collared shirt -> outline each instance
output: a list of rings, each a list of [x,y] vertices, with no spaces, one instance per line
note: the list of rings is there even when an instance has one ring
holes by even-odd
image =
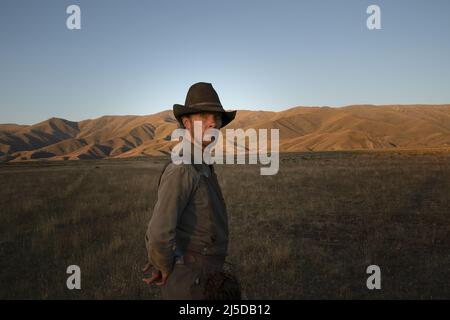
[[[167,272],[172,271],[175,255],[183,255],[187,250],[205,255],[226,256],[228,248],[228,219],[226,207],[219,184],[212,165],[203,164],[175,164],[171,163],[166,168],[161,178],[158,190],[158,198],[146,234],[146,243],[149,261],[156,269]]]

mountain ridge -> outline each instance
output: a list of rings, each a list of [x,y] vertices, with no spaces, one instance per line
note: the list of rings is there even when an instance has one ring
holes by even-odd
[[[280,130],[280,152],[345,150],[366,149],[370,150],[379,149],[450,147],[450,104],[436,105],[368,105],[351,105],[343,107],[316,106],[312,107],[299,106],[280,111],[268,111],[238,110],[236,119],[224,129],[242,128],[269,129],[276,128]],[[170,141],[170,134],[178,126],[171,110],[167,110],[149,115],[107,115],[77,122],[55,117],[45,120],[33,125],[7,124],[0,124],[0,161],[57,160],[68,160],[135,157],[140,156],[152,156],[168,154],[174,143]]]

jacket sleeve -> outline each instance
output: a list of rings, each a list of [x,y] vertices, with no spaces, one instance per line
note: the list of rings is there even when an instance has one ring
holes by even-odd
[[[193,171],[191,166],[180,164],[182,165],[169,164],[162,175],[158,191],[158,198],[150,221],[147,230],[146,237],[146,244],[149,262],[157,269],[164,272],[171,272],[173,267],[174,259],[174,255],[173,248],[175,244],[176,227],[181,215],[188,203],[195,187],[197,178]]]

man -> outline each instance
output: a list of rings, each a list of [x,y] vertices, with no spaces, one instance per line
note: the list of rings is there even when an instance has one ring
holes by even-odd
[[[197,299],[240,298],[240,288],[232,276],[223,269],[228,249],[228,220],[226,206],[212,165],[194,163],[192,150],[191,164],[169,164],[162,173],[158,189],[158,198],[145,236],[149,262],[144,271],[151,271],[151,277],[143,280],[149,284],[155,284],[161,287],[161,295],[163,299]],[[202,138],[208,128],[220,129],[235,119],[236,111],[224,111],[216,92],[210,83],[199,82],[191,86],[186,97],[185,105],[174,104],[173,109],[174,115],[181,126],[190,132],[190,136],[194,138],[194,121],[201,121]],[[199,141],[191,139],[191,147],[204,149],[212,141]]]

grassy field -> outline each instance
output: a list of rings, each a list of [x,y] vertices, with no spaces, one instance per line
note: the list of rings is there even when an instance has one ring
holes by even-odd
[[[363,299],[400,298],[436,299],[450,296],[450,154],[411,152],[317,152],[282,154],[279,174],[272,176],[259,176],[259,165],[215,166],[227,204],[230,220],[230,246],[229,261],[234,263],[248,299],[359,298]],[[146,261],[144,235],[156,198],[157,179],[166,158],[74,161],[6,164],[0,165],[0,299],[41,299],[159,299],[159,290],[147,287],[141,280],[141,269]],[[366,286],[366,267],[372,264],[380,266],[382,274],[382,290],[368,290]],[[66,267],[72,264],[79,265],[82,273],[81,290],[66,289]]]

